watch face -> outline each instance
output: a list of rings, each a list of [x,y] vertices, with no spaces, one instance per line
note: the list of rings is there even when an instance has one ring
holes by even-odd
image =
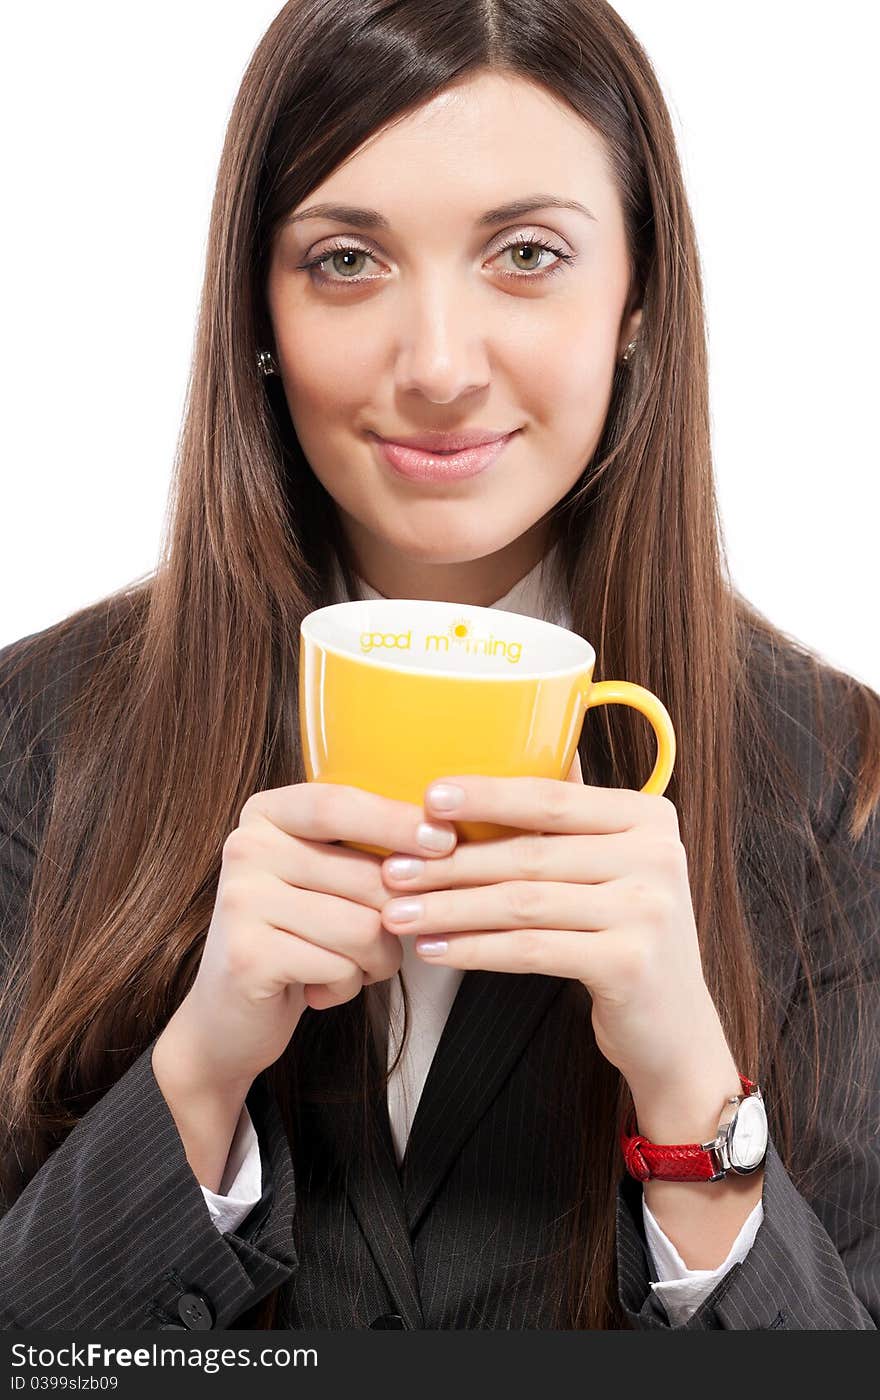
[[[728,1139],[728,1149],[731,1165],[735,1170],[746,1171],[756,1169],[763,1160],[766,1152],[768,1137],[768,1130],[766,1114],[762,1100],[753,1095],[744,1099],[740,1105]]]

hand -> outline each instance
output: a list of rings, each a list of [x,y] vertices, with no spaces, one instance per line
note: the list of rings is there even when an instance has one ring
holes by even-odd
[[[456,820],[488,821],[522,828],[523,835],[459,845],[451,855],[433,861],[411,880],[395,879],[392,855],[382,863],[382,882],[396,894],[419,895],[422,913],[404,923],[393,918],[401,899],[386,902],[380,914],[388,931],[420,935],[415,946],[430,961],[461,968],[561,976],[580,980],[592,997],[592,1024],[599,1049],[629,1082],[642,1131],[650,1135],[640,1104],[657,1127],[664,1127],[663,1107],[690,1105],[714,1131],[726,1093],[740,1092],[736,1068],[703,976],[686,860],[675,807],[666,797],[633,790],[584,785],[577,754],[566,782],[528,777],[502,778],[467,775],[437,781],[459,785],[464,795],[456,808],[432,806],[429,787],[425,797],[425,814]],[[445,948],[430,955],[420,944],[422,936],[445,940]],[[688,1140],[666,1136],[656,1141]],[[664,1124],[674,1131],[668,1112]]]
[[[213,914],[194,983],[163,1033],[169,1036],[159,1052],[164,1061],[168,1044],[185,1047],[182,1058],[190,1088],[241,1090],[282,1054],[306,1006],[320,1011],[355,998],[363,985],[393,977],[401,964],[401,944],[382,927],[379,911],[388,896],[381,879],[381,856],[336,844],[348,840],[431,856],[429,824],[451,851],[458,834],[446,820],[425,824],[421,807],[347,785],[311,782],[254,793],[243,806],[238,825],[226,838]]]

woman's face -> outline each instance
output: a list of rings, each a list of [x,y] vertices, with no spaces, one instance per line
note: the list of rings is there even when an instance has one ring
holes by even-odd
[[[548,542],[548,513],[582,473],[602,434],[617,360],[637,330],[641,312],[626,317],[630,272],[621,206],[597,136],[580,118],[543,89],[518,77],[487,72],[455,85],[367,141],[296,208],[273,245],[266,291],[278,365],[296,434],[312,469],[334,500],[359,573],[382,594],[489,604],[504,594],[540,559]],[[466,428],[516,432],[492,464],[477,475],[443,482],[406,480],[391,469],[375,440]],[[586,211],[548,205],[548,197],[585,206]],[[333,204],[348,210],[309,214],[314,206]],[[516,200],[529,209],[502,210]]]

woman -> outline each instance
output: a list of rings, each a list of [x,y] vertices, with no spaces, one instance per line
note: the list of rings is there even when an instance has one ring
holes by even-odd
[[[296,2],[282,9],[253,56],[231,117],[212,216],[203,302],[167,551],[152,577],[0,652],[5,717],[2,879],[4,921],[2,1317],[12,1327],[875,1328],[880,1314],[876,1114],[880,696],[780,632],[733,588],[723,566],[710,461],[705,337],[697,250],[667,110],[647,56],[603,0],[571,0],[534,19],[514,5]],[[452,809],[396,803],[350,788],[305,783],[296,710],[299,621],[327,601],[383,594],[489,605],[552,617],[594,643],[597,676],[626,675],[663,697],[681,742],[665,798],[638,791],[654,757],[648,728],[619,707],[590,716],[568,784],[461,777],[465,816],[513,820],[525,837],[456,849]],[[457,481],[413,479],[413,468],[440,471],[425,438],[475,429],[512,435],[489,470]],[[757,1104],[756,1082],[768,1106],[770,1138],[737,1173],[704,1149],[734,1099]],[[412,881],[341,839],[368,840],[425,863]],[[394,923],[391,897],[423,896],[420,922]],[[666,1149],[685,1147],[705,1179],[680,1179]],[[411,931],[447,940],[445,952],[419,952]]]

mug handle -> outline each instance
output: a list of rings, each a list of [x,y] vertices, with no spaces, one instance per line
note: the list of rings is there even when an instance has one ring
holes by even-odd
[[[669,782],[673,770],[676,752],[676,738],[670,715],[660,700],[648,689],[631,682],[610,680],[593,683],[583,694],[586,710],[600,705],[618,703],[630,706],[641,712],[650,722],[655,732],[657,743],[657,758],[652,772],[647,782],[639,791],[663,795]]]

